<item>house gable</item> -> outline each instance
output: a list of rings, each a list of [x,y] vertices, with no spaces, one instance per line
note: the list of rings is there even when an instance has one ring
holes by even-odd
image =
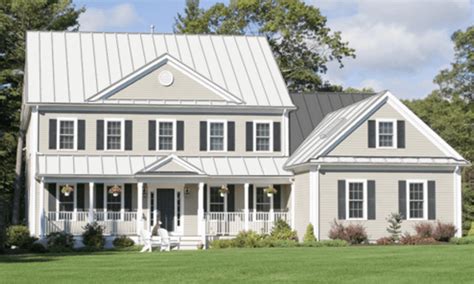
[[[161,174],[178,173],[193,174],[197,174],[201,175],[205,173],[198,168],[186,161],[182,159],[175,155],[170,155],[157,161],[149,165],[139,172],[141,173],[150,174]]]

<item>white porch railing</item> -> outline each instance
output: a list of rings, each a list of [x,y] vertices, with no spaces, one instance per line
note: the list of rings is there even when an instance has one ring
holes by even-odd
[[[79,235],[84,232],[84,228],[89,222],[89,212],[47,212],[45,215],[45,234],[48,234],[52,232],[66,232],[75,235]],[[136,234],[136,220],[137,212],[94,212],[93,220],[105,228],[104,234],[109,235],[132,235]]]
[[[241,231],[246,229],[245,212],[210,212],[205,214],[206,230],[206,235],[227,235],[231,236],[236,235]],[[276,220],[281,219],[291,225],[290,214],[289,212],[249,212],[247,225],[248,229],[259,233],[270,234]]]

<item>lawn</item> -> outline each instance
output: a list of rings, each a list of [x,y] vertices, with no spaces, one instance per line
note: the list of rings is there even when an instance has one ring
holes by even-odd
[[[59,255],[49,254],[37,256],[30,255],[0,256],[0,283],[28,282],[33,283],[110,282],[154,282],[177,283],[190,282],[194,283],[241,282],[268,282],[381,283],[461,283],[474,282],[474,245],[438,245],[436,246],[400,246],[378,247],[372,246],[329,248],[297,248],[235,249],[198,251],[175,251],[168,253],[159,253],[141,254],[137,252],[120,252],[80,253],[72,255]]]

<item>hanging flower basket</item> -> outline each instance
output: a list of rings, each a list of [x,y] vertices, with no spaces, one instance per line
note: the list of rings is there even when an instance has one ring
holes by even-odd
[[[108,192],[114,196],[115,197],[117,197],[122,191],[121,187],[117,185],[114,185],[114,186],[110,188]]]
[[[272,185],[269,185],[268,187],[264,189],[264,192],[268,195],[266,196],[271,197],[278,192],[277,191]]]
[[[61,193],[65,195],[64,196],[68,197],[73,192],[74,188],[71,186],[67,184],[61,188]]]
[[[223,197],[227,194],[229,193],[229,189],[224,185],[223,184],[219,190],[220,196]]]

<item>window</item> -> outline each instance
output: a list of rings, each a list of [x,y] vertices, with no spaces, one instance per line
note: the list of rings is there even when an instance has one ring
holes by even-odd
[[[161,151],[175,151],[175,128],[176,122],[174,121],[158,121],[158,150]]]
[[[74,206],[75,186],[73,185],[67,185],[73,189],[72,193],[71,191],[67,197],[66,194],[65,194],[61,192],[63,187],[67,186],[63,184],[62,185],[58,185],[57,194],[59,197],[58,211],[63,212],[73,212],[74,210]]]
[[[427,191],[426,181],[408,181],[407,183],[408,191],[407,196],[408,196],[407,200],[408,204],[408,219],[422,219],[426,218],[427,205],[426,201]]]
[[[264,192],[265,187],[257,187],[256,190],[256,207],[255,205],[256,211],[266,212],[270,211],[272,199]]]
[[[396,133],[395,120],[387,120],[383,119],[385,120],[377,120],[377,147],[380,148],[395,148],[396,146]]]
[[[121,192],[114,195],[113,193],[109,192],[109,190],[115,185],[110,185],[106,186],[106,201],[107,219],[110,220],[118,220],[122,219],[121,212],[123,205],[123,186],[119,186],[122,190]]]
[[[123,120],[107,120],[106,123],[106,149],[109,150],[123,150],[123,142],[124,138],[123,133],[124,133],[123,126],[124,125]]]
[[[226,151],[226,122],[224,121],[208,121],[208,140],[209,150],[212,151]]]
[[[64,150],[75,150],[76,148],[76,143],[75,139],[76,133],[76,119],[58,119],[58,141],[59,149]]]
[[[176,191],[176,211],[177,227],[181,226],[181,203],[182,199],[181,198],[182,194],[181,191]]]
[[[224,197],[221,196],[219,192],[220,187],[210,187],[209,193],[209,206],[210,212],[224,212],[225,210],[224,201]]]
[[[347,210],[346,215],[347,213],[347,219],[366,219],[366,200],[367,196],[366,185],[366,180],[362,181],[348,181],[346,186],[347,190]]]
[[[271,151],[272,145],[272,132],[272,123],[270,122],[254,122],[254,140],[254,151],[261,151],[265,152]]]

